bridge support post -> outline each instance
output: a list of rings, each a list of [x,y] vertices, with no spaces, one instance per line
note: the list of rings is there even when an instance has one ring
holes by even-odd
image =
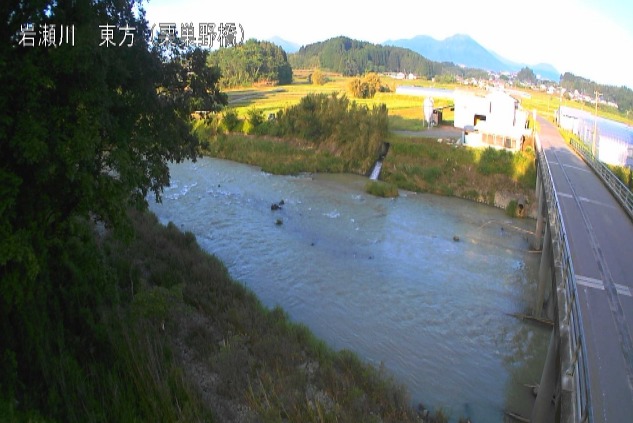
[[[546,208],[544,191],[543,186],[540,182],[541,182],[540,172],[537,172],[537,182],[536,193],[538,201],[537,215],[537,219],[534,237],[532,241],[532,248],[535,250],[542,250],[542,243],[543,227],[544,227],[546,212],[547,214]]]
[[[539,270],[539,276],[536,299],[533,313],[535,317],[541,317],[545,295],[546,288],[552,286],[553,257],[552,252],[552,246],[551,233],[549,224],[545,225],[545,230]]]
[[[532,410],[531,419],[532,422],[554,422],[559,399],[557,397],[560,391],[559,386],[560,381],[558,360],[559,348],[558,335],[556,330],[552,330],[548,351],[535,402]]]

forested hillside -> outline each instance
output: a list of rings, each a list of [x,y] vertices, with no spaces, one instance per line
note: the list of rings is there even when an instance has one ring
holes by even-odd
[[[420,77],[429,79],[441,75],[458,75],[464,77],[487,75],[485,71],[462,68],[452,63],[440,63],[429,60],[418,54],[408,49],[397,47],[389,47],[356,40],[341,36],[324,41],[304,46],[296,53],[289,56],[289,62],[295,68],[322,68],[348,76],[362,75],[368,72],[399,72],[412,73]]]
[[[292,80],[292,69],[289,64],[285,51],[280,47],[270,42],[251,39],[240,46],[228,48],[222,48],[210,54],[208,60],[208,65],[219,67],[222,77],[220,81],[222,87],[230,87],[247,86],[258,83],[274,85],[290,84]]]
[[[633,90],[624,86],[620,87],[600,84],[585,78],[567,72],[561,76],[560,86],[571,92],[577,90],[582,94],[593,96],[597,90],[605,100],[615,102],[618,106],[619,111],[624,115],[633,115]]]

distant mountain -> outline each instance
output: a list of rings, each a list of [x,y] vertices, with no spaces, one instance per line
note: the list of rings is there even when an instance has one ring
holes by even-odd
[[[540,75],[545,79],[556,81],[560,79],[560,74],[553,66],[546,64],[541,64],[533,66],[510,61],[486,49],[468,35],[458,34],[442,40],[437,40],[429,36],[423,35],[417,36],[410,39],[388,40],[383,44],[408,48],[432,60],[443,62],[451,62],[469,67],[498,72],[508,71],[515,72],[526,66],[530,67],[536,75]]]
[[[538,77],[540,75],[544,79],[550,80],[555,82],[559,82],[561,75],[556,68],[549,64],[542,63],[531,66],[530,67]]]
[[[289,54],[294,53],[298,51],[300,47],[301,46],[297,44],[290,41],[288,41],[277,36],[274,36],[267,40],[283,48],[284,51]]]
[[[432,60],[442,62],[451,62],[460,65],[494,71],[501,71],[506,70],[506,65],[498,59],[469,36],[458,34],[440,41],[425,35],[420,35],[410,39],[388,40],[383,44],[401,47],[408,48]]]
[[[295,53],[288,56],[288,60],[293,68],[313,68],[318,67],[350,76],[363,74],[367,72],[401,72],[407,74],[412,73],[420,77],[429,79],[439,75],[448,74],[461,74],[471,77],[480,77],[483,71],[461,68],[451,63],[441,63],[430,60],[407,48],[380,45],[339,36],[328,40],[303,46]]]

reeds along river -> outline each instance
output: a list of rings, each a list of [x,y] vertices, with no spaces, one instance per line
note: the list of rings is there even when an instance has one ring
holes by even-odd
[[[172,166],[172,186],[166,189],[162,204],[150,206],[164,224],[170,221],[195,234],[201,246],[224,261],[233,276],[253,290],[267,306],[281,305],[295,321],[303,322],[335,349],[348,348],[375,365],[383,364],[396,380],[408,386],[414,404],[421,402],[431,408],[443,407],[454,419],[467,415],[475,422],[502,422],[505,408],[529,416],[531,394],[524,384],[539,383],[550,331],[519,320],[508,314],[528,312],[533,301],[539,256],[528,252],[527,232],[533,229],[534,221],[509,219],[502,211],[463,200],[403,192],[398,199],[375,198],[362,191],[367,179],[352,175],[275,176],[261,172],[258,168],[215,159],[203,159]],[[271,204],[284,200],[280,210],[271,211]]]

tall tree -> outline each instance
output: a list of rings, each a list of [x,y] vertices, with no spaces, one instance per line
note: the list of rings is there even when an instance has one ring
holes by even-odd
[[[91,281],[101,280],[99,275],[81,276],[81,264],[70,260],[66,247],[78,239],[77,221],[98,220],[116,228],[124,226],[128,206],[144,207],[151,191],[159,201],[164,187],[169,184],[168,162],[196,158],[198,141],[190,133],[189,119],[192,110],[202,108],[213,110],[226,103],[226,97],[217,89],[218,71],[206,67],[206,52],[155,45],[146,36],[148,28],[140,2],[111,0],[4,0],[0,7],[0,132],[0,395],[9,395],[24,403],[27,397],[47,392],[57,382],[54,369],[44,365],[47,355],[70,349],[72,328],[79,350],[91,336],[80,329],[96,312],[90,299],[102,286],[90,286]]]
[[[260,41],[253,39],[249,39],[242,45],[230,48],[222,48],[210,54],[208,62],[211,66],[216,66],[220,68],[223,76],[221,81],[222,85],[226,87],[250,85],[254,83],[263,82],[274,84],[290,84],[292,80],[292,69],[289,64],[285,51],[280,47],[268,41]]]
[[[519,71],[517,75],[517,79],[522,82],[527,83],[534,84],[537,82],[537,78],[533,71],[530,68],[526,66]]]

